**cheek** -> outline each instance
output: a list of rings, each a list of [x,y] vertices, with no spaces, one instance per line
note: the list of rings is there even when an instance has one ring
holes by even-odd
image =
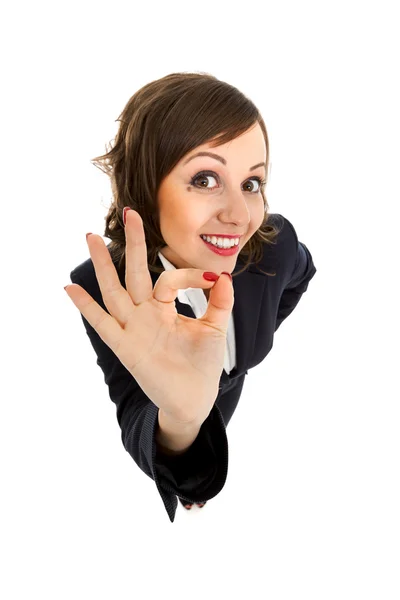
[[[199,220],[198,216],[194,215],[186,211],[181,207],[178,211],[178,208],[174,213],[170,212],[168,216],[168,220],[166,226],[170,236],[174,239],[175,243],[186,243],[193,238],[196,237],[201,229],[202,224]]]
[[[265,217],[265,213],[264,204],[261,200],[261,203],[256,207],[252,213],[251,218],[251,225],[253,230],[256,231],[261,225]]]

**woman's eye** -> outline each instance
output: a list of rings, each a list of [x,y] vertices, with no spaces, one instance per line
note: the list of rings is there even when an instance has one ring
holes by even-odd
[[[207,179],[212,178],[210,179],[214,179],[216,182],[216,178],[212,175],[202,174],[200,174],[195,176],[192,180],[192,185],[194,185],[196,181],[199,181],[199,187],[202,187],[206,189],[214,189],[212,188],[216,186],[211,186],[211,188],[208,188],[206,184],[207,184]]]
[[[258,185],[257,187],[256,185],[256,190],[254,190],[254,186],[253,185],[253,189],[249,190],[246,191],[249,191],[256,192],[260,191],[261,187],[261,182],[259,178],[257,176],[256,178],[252,178],[246,182],[245,186],[248,186],[248,182],[251,181],[256,181]]]
[[[207,180],[209,179],[217,181],[217,177],[214,174],[203,172],[194,176],[191,182],[191,185],[202,188],[208,191],[215,189],[216,186],[207,187]],[[253,193],[257,193],[261,190],[262,182],[259,177],[256,177],[248,179],[244,185],[245,188],[252,188],[245,190]],[[253,181],[257,182],[256,185],[248,183]]]

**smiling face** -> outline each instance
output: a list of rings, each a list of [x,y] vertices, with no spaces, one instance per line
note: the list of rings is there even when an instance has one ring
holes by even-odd
[[[234,270],[239,252],[261,225],[265,216],[263,200],[260,183],[266,178],[266,146],[262,131],[258,123],[244,134],[225,144],[211,148],[209,144],[201,145],[186,155],[181,160],[161,183],[158,194],[158,205],[160,213],[160,229],[166,244],[159,252],[177,268],[195,268],[220,274],[223,270],[230,273]],[[212,235],[225,234],[239,236],[239,250],[231,256],[221,256],[214,252],[200,237],[205,234]],[[220,157],[202,156],[194,157],[199,152],[209,152]]]

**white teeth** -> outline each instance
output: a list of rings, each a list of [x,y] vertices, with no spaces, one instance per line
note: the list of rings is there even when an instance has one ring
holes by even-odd
[[[218,238],[215,236],[211,236],[213,237],[201,235],[202,239],[203,239],[216,246],[222,248],[229,248],[239,244],[239,238]]]

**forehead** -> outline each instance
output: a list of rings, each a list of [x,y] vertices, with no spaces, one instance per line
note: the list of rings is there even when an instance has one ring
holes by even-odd
[[[259,123],[255,124],[250,129],[233,139],[221,145],[215,145],[218,138],[215,138],[195,148],[188,156],[192,153],[201,150],[212,150],[213,149],[221,151],[229,152],[232,148],[236,149],[245,148],[253,148],[254,146],[255,151],[265,150],[265,141],[263,133]]]
[[[209,156],[218,160],[225,166],[234,160],[237,155],[241,161],[244,157],[254,164],[266,163],[266,146],[264,136],[261,128],[257,122],[257,126],[252,128],[234,139],[220,145],[213,145],[213,140],[198,146],[185,155],[180,162],[180,165],[185,166],[190,162],[199,156]]]
[[[180,163],[185,165],[191,158],[200,152],[208,151],[212,153],[221,155],[226,158],[239,154],[245,153],[250,159],[254,158],[255,162],[266,161],[266,150],[265,139],[260,125],[258,124],[234,139],[219,145],[215,145],[215,139],[195,147],[183,157]]]

